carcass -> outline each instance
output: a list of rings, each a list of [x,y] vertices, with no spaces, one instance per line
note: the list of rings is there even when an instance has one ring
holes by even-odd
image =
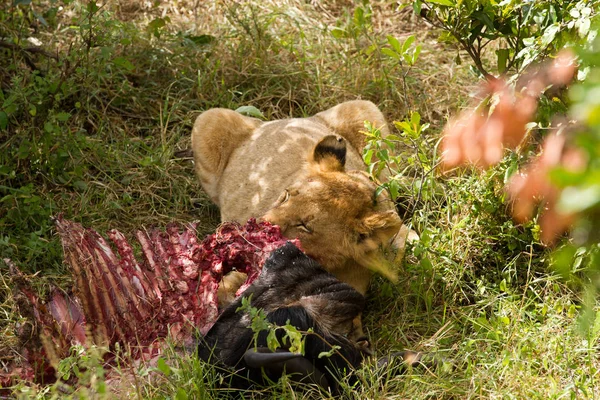
[[[314,383],[335,393],[340,374],[354,370],[370,352],[368,342],[356,336],[356,322],[364,307],[364,297],[349,285],[338,280],[300,250],[300,243],[284,239],[277,226],[252,220],[242,226],[235,223],[222,224],[214,234],[199,242],[193,224],[182,227],[170,224],[164,232],[158,229],[140,230],[135,233],[142,257],[137,257],[123,234],[115,230],[108,232],[112,245],[96,232],[58,216],[56,226],[63,245],[65,260],[73,275],[74,285],[71,294],[56,290],[47,302],[41,301],[30,287],[25,276],[8,260],[22,314],[34,321],[34,329],[23,343],[21,366],[0,373],[0,387],[6,387],[18,379],[48,383],[53,381],[57,361],[67,356],[73,344],[102,346],[108,349],[104,360],[109,367],[119,351],[124,351],[131,361],[152,359],[161,354],[165,338],[169,336],[185,347],[196,342],[200,358],[232,372],[230,384],[239,388],[278,378],[286,371],[299,381]],[[279,329],[275,333],[282,347],[273,351],[267,345],[268,331],[253,332],[246,312],[237,312],[244,299],[250,299],[251,306],[264,311],[267,321],[276,327],[288,324],[303,334],[303,352],[292,352]],[[239,291],[240,296],[218,316],[217,290],[223,275],[233,270],[246,273],[248,278]],[[420,360],[420,353],[402,352],[391,357],[417,365]],[[392,359],[384,358],[379,363],[385,363]]]
[[[121,232],[114,230],[107,233],[112,245],[95,231],[58,216],[54,221],[63,246],[65,262],[71,270],[74,282],[72,292],[67,294],[57,289],[46,303],[38,298],[27,279],[10,260],[3,260],[10,268],[20,314],[30,319],[34,326],[33,331],[21,332],[23,358],[0,373],[0,387],[10,385],[16,379],[50,382],[54,379],[55,362],[68,355],[73,344],[102,346],[109,350],[105,357],[108,364],[113,360],[116,348],[124,349],[134,361],[150,359],[160,354],[163,341],[169,335],[181,344],[193,344],[195,332],[206,333],[218,317],[217,290],[223,275],[233,270],[247,273],[247,280],[240,290],[244,290],[259,274],[263,264],[271,251],[286,243],[278,227],[251,219],[243,226],[236,223],[223,223],[217,232],[198,242],[194,225],[179,226],[171,223],[164,232],[158,229],[140,230],[135,233],[142,257],[136,257],[132,247]]]
[[[340,378],[352,373],[372,351],[364,338],[355,337],[357,319],[363,310],[366,298],[348,284],[343,283],[306,255],[293,244],[289,242],[273,252],[267,260],[259,277],[244,293],[225,309],[211,329],[201,340],[198,347],[199,357],[228,371],[226,385],[241,388],[279,379],[285,371],[295,381],[316,384],[325,390],[337,393]],[[274,327],[279,347],[275,349],[269,347],[269,329],[256,332],[252,329],[253,322],[247,308],[242,306],[249,301],[251,306],[264,312],[264,318]],[[421,362],[423,354],[405,350],[379,359],[378,364],[383,365],[397,360],[400,366],[418,366]],[[303,334],[304,345],[291,352],[292,342],[284,337],[284,331],[276,328],[286,325],[291,326]]]

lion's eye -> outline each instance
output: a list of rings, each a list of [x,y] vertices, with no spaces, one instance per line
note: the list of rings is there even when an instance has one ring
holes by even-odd
[[[286,189],[282,195],[281,195],[279,199],[279,203],[282,204],[288,201],[290,197],[290,194],[288,190]]]
[[[305,232],[306,233],[310,233],[314,232],[303,222],[301,222],[295,226],[300,230]]]

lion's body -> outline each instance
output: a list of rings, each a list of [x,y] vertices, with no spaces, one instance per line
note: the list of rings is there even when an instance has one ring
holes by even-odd
[[[295,183],[303,172],[309,156],[319,140],[334,132],[328,130],[323,124],[311,119],[291,119],[264,123],[250,137],[232,152],[230,160],[221,177],[217,201],[220,207],[223,220],[245,220],[253,216],[263,216],[273,205],[284,189]],[[355,149],[348,147],[345,165],[350,169],[362,169],[364,163]],[[263,154],[260,158],[256,154]]]
[[[398,232],[401,223],[390,201],[382,195],[375,197],[376,184],[370,181],[364,172],[365,166],[360,154],[364,145],[364,120],[369,121],[386,133],[387,127],[381,112],[371,102],[354,101],[344,103],[311,117],[264,122],[224,109],[207,110],[197,118],[192,133],[192,145],[197,173],[204,189],[220,208],[222,220],[244,222],[251,217],[261,218],[281,226],[284,236],[299,238],[305,251],[320,262],[326,269],[364,294],[369,283],[370,271],[364,266],[373,262],[375,253]]]

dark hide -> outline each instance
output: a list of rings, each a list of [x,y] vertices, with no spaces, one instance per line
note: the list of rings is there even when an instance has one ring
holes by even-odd
[[[200,342],[198,349],[201,359],[236,373],[229,384],[234,387],[249,387],[253,382],[260,383],[270,380],[277,380],[285,370],[294,379],[318,384],[335,392],[337,377],[346,375],[360,364],[364,356],[360,345],[347,339],[353,329],[353,321],[364,309],[365,298],[349,285],[341,282],[289,242],[282,247],[274,251],[266,262],[261,275],[238,299],[225,309],[215,324]],[[235,312],[242,305],[242,297],[251,297],[251,306],[264,310],[268,321],[280,326],[288,322],[299,330],[305,332],[312,328],[315,334],[307,334],[305,338],[305,356],[289,353],[286,346],[274,353],[268,350],[266,341],[267,331],[260,332],[255,348],[250,318],[245,312]],[[320,353],[330,351],[333,345],[342,347],[330,357],[318,357]],[[281,344],[282,330],[277,330],[278,338]]]

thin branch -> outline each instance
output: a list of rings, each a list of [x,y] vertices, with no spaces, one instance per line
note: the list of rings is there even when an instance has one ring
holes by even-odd
[[[451,27],[446,25],[435,12],[432,12],[435,19],[435,22],[427,12],[428,11],[433,11],[431,7],[425,3],[424,3],[419,16],[427,21],[437,28],[445,30],[451,33],[454,38],[458,41],[460,45],[468,54],[474,62],[476,67],[486,80],[492,80],[496,78],[484,68],[479,55],[473,47],[464,40],[462,40],[456,32],[455,27]]]
[[[480,48],[483,49],[490,43],[494,41],[492,39],[488,39],[485,43],[482,44]]]
[[[483,66],[480,57],[476,52],[476,49],[474,48],[463,40],[460,40],[457,36],[453,34],[463,48],[469,55],[475,64],[475,65],[480,72],[487,79],[485,80],[490,80],[494,79],[494,76],[487,72],[487,71]]]
[[[14,51],[18,51],[33,54],[40,54],[46,57],[54,59],[54,60],[59,61],[58,55],[51,53],[44,49],[40,47],[35,46],[29,47],[22,47],[15,44],[4,41],[0,41],[0,47],[9,49]]]

